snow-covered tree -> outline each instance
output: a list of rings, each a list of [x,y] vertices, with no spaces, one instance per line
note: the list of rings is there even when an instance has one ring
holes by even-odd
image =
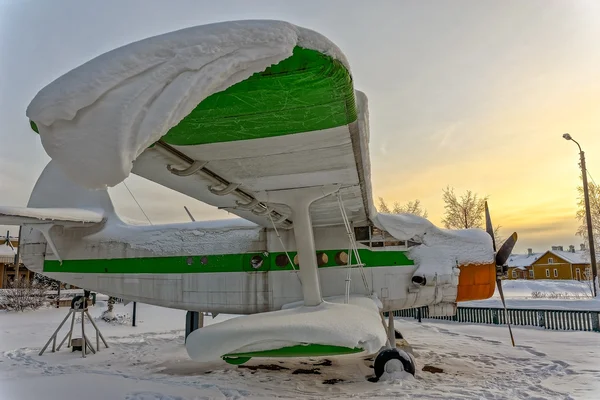
[[[393,214],[408,213],[427,218],[428,214],[427,210],[423,209],[419,199],[405,203],[404,205],[400,205],[398,202],[394,202],[392,210],[390,209],[385,201],[382,197],[379,197],[379,205],[378,210],[383,213],[389,213]]]

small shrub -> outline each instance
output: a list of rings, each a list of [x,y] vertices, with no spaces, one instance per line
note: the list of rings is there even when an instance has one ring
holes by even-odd
[[[10,282],[0,295],[0,308],[10,311],[24,311],[28,309],[34,310],[43,306],[46,301],[46,287],[43,285],[35,281],[21,280]]]

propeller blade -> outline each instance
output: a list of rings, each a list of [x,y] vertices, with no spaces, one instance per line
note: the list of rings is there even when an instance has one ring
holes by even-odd
[[[496,254],[496,265],[501,267],[505,265],[513,249],[516,244],[518,237],[516,232],[512,232],[514,233],[503,243],[501,247]]]
[[[487,202],[486,200],[485,205],[485,211],[486,227],[486,231],[490,236],[492,238],[493,248],[494,252],[496,252],[496,246],[493,227],[491,220],[491,218]]]
[[[496,251],[496,246],[493,226],[492,224],[488,206],[486,200],[485,205],[486,231],[492,239],[493,248],[496,253],[496,261],[497,270],[505,265],[517,241],[517,233],[515,232],[505,241],[497,252]],[[502,285],[502,281],[499,274],[496,280],[496,284],[501,298],[505,314],[511,340],[512,346],[515,347],[515,342],[508,316]]]
[[[506,319],[513,348],[514,346],[515,348],[515,343],[514,338],[509,320],[504,296],[502,286],[502,280],[499,278],[497,278],[496,282],[498,290],[499,293],[501,298],[504,309]]]

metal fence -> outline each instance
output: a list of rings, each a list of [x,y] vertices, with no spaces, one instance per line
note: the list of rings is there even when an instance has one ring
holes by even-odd
[[[600,332],[599,311],[583,310],[552,310],[530,309],[512,309],[494,308],[459,307],[455,316],[429,316],[429,307],[422,307],[395,311],[393,316],[407,318],[423,319],[434,319],[460,322],[498,325],[508,323],[518,326],[533,326],[553,330],[567,330]]]

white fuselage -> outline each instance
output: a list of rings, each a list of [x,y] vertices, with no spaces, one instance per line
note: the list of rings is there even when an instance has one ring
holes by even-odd
[[[88,228],[71,228],[53,227],[50,232],[63,263],[59,263],[42,235],[25,224],[22,231],[21,254],[26,266],[31,270],[73,285],[120,298],[184,310],[245,314],[277,310],[285,304],[303,300],[303,293],[297,266],[281,270],[273,263],[254,270],[250,262],[251,254],[262,254],[266,257],[284,252],[295,252],[295,240],[291,231],[279,231],[281,241],[273,230],[249,225],[245,226],[220,228],[216,227],[203,228],[202,222],[161,226],[103,226]],[[456,301],[456,285],[427,286],[412,291],[411,278],[416,269],[416,265],[384,265],[363,268],[353,267],[350,273],[350,294],[376,294],[384,305],[384,311]],[[322,297],[345,296],[348,268],[344,266],[332,266],[331,261],[328,267],[318,269]],[[314,228],[316,251],[349,250],[348,235],[343,226]],[[359,244],[361,252],[396,252],[400,254],[407,249],[398,246],[371,248]],[[186,271],[183,262],[189,264],[190,272]],[[197,263],[206,263],[207,270]],[[141,269],[140,265],[151,265]]]

